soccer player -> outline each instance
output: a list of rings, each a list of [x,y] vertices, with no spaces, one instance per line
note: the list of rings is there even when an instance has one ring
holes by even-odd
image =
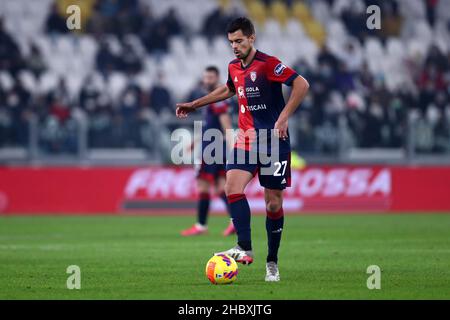
[[[199,168],[197,168],[197,184],[199,195],[197,210],[197,222],[191,227],[181,232],[182,236],[188,236],[199,235],[207,233],[207,219],[210,203],[210,192],[211,186],[214,186],[216,194],[220,196],[224,201],[228,211],[229,211],[227,200],[224,189],[225,183],[225,157],[226,151],[225,140],[223,140],[223,155],[222,163],[204,163],[203,152],[210,142],[202,140],[202,162]],[[226,130],[232,128],[231,122],[231,118],[228,112],[229,107],[226,102],[222,101],[209,104],[203,111],[204,115],[204,119],[202,130],[202,137],[208,129],[216,129],[225,134]],[[209,92],[214,91],[219,85],[220,74],[218,68],[214,66],[209,66],[204,70],[202,82],[204,88]],[[229,225],[223,232],[224,237],[235,233],[235,229],[231,220]]]
[[[230,62],[228,68],[229,75],[226,85],[222,85],[207,95],[191,102],[177,104],[176,114],[179,118],[183,118],[200,107],[227,99],[236,94],[238,95],[239,111],[239,131],[232,158],[227,158],[225,189],[233,222],[237,232],[238,241],[236,246],[222,253],[232,256],[236,261],[247,265],[253,263],[250,222],[250,208],[244,192],[245,187],[257,173],[259,181],[264,190],[266,209],[266,229],[268,240],[268,254],[266,260],[266,281],[279,281],[278,252],[284,223],[283,200],[283,190],[290,185],[290,148],[288,126],[288,120],[305,97],[309,88],[308,82],[302,77],[275,57],[258,51],[254,46],[256,37],[254,26],[249,19],[242,17],[234,20],[227,27],[228,40],[237,59]],[[266,154],[270,155],[270,162],[262,161],[259,141],[265,141],[260,135],[263,129],[273,129],[272,133],[266,140]],[[287,102],[283,101],[282,83],[293,87]],[[278,148],[271,150],[271,141],[278,142]],[[244,161],[234,155],[244,152]],[[256,162],[251,160],[255,152],[258,156]]]

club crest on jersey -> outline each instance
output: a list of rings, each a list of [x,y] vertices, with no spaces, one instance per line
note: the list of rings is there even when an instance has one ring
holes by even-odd
[[[244,88],[241,86],[239,86],[238,89],[238,94],[239,98],[245,98]]]
[[[274,68],[274,73],[276,76],[280,76],[286,68],[286,66],[284,64],[280,63]]]
[[[250,72],[250,77],[253,82],[255,82],[255,81],[257,77],[257,73],[255,71],[251,71],[253,72]]]

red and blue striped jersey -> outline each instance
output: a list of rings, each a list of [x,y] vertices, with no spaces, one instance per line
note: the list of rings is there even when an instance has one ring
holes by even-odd
[[[282,92],[282,84],[291,85],[294,79],[298,76],[297,72],[285,65],[276,57],[257,51],[252,61],[244,68],[238,58],[230,62],[228,68],[228,79],[227,84],[228,88],[237,94],[239,109],[239,117],[238,121],[239,131],[235,147],[251,151],[261,150],[256,148],[258,144],[266,143],[268,152],[270,152],[270,130],[274,128],[275,123],[279,116],[285,106],[285,103]],[[280,153],[290,152],[290,146],[289,139],[284,140],[279,140]],[[261,129],[266,129],[267,135],[262,133]]]

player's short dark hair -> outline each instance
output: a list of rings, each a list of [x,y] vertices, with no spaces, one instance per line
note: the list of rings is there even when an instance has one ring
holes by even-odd
[[[211,66],[207,66],[205,69],[206,72],[213,72],[217,74],[215,75],[219,75],[220,74],[219,70],[216,66],[210,65]]]
[[[241,30],[244,35],[248,37],[249,37],[254,34],[255,34],[255,29],[253,24],[250,19],[249,19],[245,17],[240,17],[233,20],[228,24],[227,29],[227,33],[233,33],[239,30]]]

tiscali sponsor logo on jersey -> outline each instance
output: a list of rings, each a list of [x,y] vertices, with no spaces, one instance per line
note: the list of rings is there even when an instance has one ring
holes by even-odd
[[[256,81],[257,75],[256,71],[252,71],[251,73],[250,71],[250,79],[254,82]]]
[[[277,76],[283,75],[282,74],[286,68],[286,66],[284,64],[280,63],[274,68],[274,74]]]
[[[266,104],[258,104],[256,105],[250,105],[246,108],[250,111],[255,112],[253,111],[265,110],[267,109]]]

